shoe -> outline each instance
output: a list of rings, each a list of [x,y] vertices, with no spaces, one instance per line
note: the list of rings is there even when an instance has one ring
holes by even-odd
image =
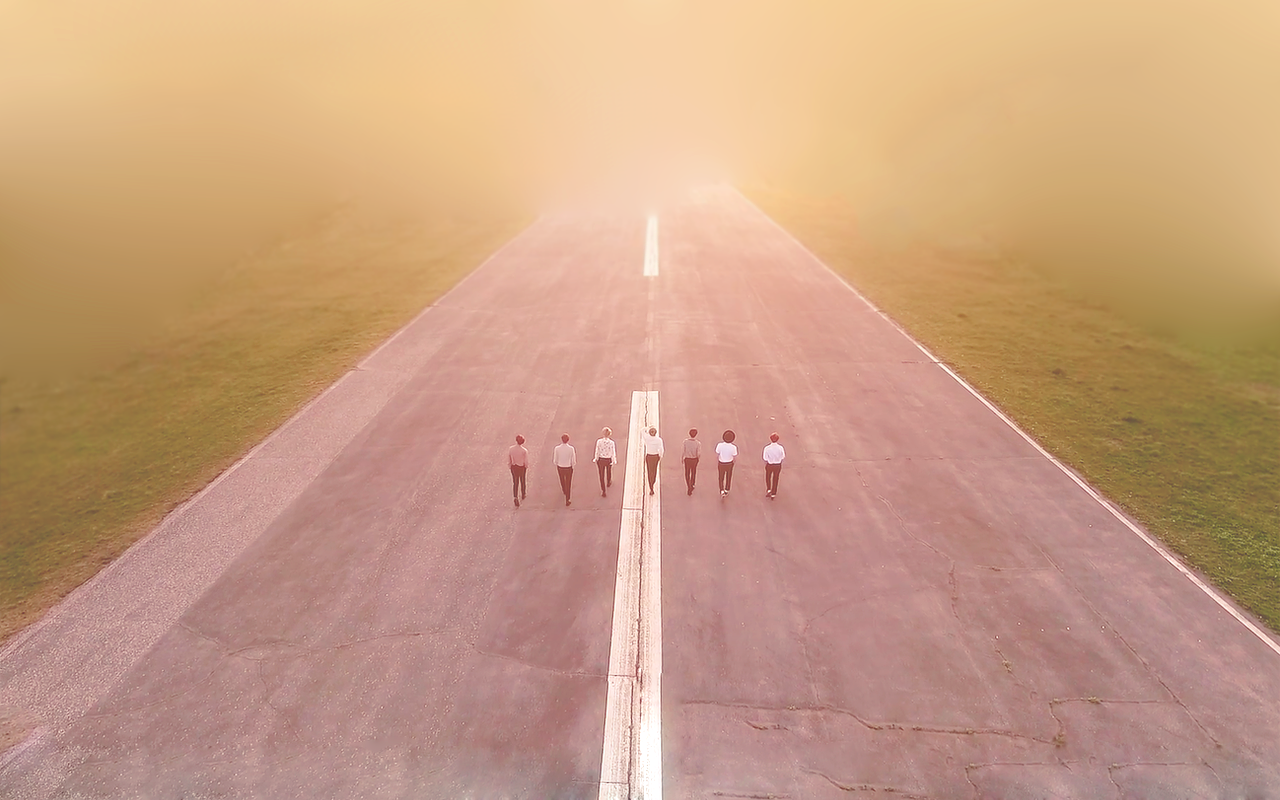
[[[720,493],[721,493],[722,498],[726,496],[727,496],[727,490],[722,489]]]
[[[608,486],[606,487],[611,487],[612,485],[612,481],[610,480],[608,480],[606,485]]]
[[[777,497],[775,493],[771,493],[768,495],[771,500]]]
[[[691,496],[692,494],[693,489],[692,488],[688,488],[687,491],[687,495]]]
[[[514,504],[516,508],[519,508],[520,504],[520,502],[518,498],[513,498]]]
[[[571,501],[568,499],[567,498],[565,503],[566,507],[571,505]]]
[[[524,500],[527,496],[528,495],[522,494],[521,496],[521,500]]]
[[[654,495],[655,493],[654,489],[651,486],[650,491],[650,495]]]
[[[602,491],[602,497],[607,497],[607,492]]]

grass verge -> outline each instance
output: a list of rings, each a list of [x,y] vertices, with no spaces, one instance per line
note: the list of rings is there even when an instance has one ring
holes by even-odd
[[[1199,343],[1149,330],[1024,264],[998,257],[963,256],[927,247],[876,247],[859,237],[850,211],[836,203],[801,198],[770,190],[754,190],[748,194],[764,210],[1019,423],[1021,427],[1272,628],[1280,632],[1280,330],[1247,346]]]
[[[378,220],[341,213],[299,236],[235,264],[170,317],[145,345],[113,368],[56,380],[8,377],[0,386],[0,640],[7,639],[112,560],[155,525],[168,511],[196,492],[421,309],[441,295],[520,229],[524,221],[439,219],[426,223]]]

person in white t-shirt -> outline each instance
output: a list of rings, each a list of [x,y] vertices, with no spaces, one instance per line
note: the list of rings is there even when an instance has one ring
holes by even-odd
[[[775,432],[770,435],[770,444],[766,445],[763,451],[765,466],[766,496],[773,500],[776,496],[780,473],[785,456],[785,450],[779,443],[779,434]]]
[[[732,430],[727,430],[723,433],[722,441],[716,445],[718,475],[719,485],[722,497],[727,496],[731,487],[733,467],[738,453],[738,448],[733,443],[736,436]]]
[[[649,494],[654,496],[659,463],[664,453],[664,443],[657,433],[656,427],[650,427],[643,441],[649,489]]]

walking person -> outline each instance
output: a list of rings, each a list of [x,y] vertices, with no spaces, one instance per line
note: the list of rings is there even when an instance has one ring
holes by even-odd
[[[783,462],[785,458],[785,450],[779,442],[779,434],[775,432],[770,435],[770,443],[764,447],[763,454],[765,466],[766,496],[772,499],[776,498],[778,483]]]
[[[683,443],[683,457],[684,471],[687,489],[687,494],[691,496],[695,486],[697,469],[700,456],[700,443],[696,438],[698,432],[696,428],[689,430],[689,437]]]
[[[733,443],[736,436],[732,430],[725,430],[721,442],[716,445],[719,486],[722,497],[726,497],[731,488],[733,468],[738,452],[737,446]]]
[[[603,427],[601,438],[596,441],[595,456],[595,462],[598,468],[602,497],[607,497],[607,488],[612,485],[611,469],[616,463],[616,443],[610,438],[612,433],[610,427]]]
[[[508,455],[509,465],[512,477],[513,491],[513,499],[515,507],[519,509],[520,501],[526,497],[526,472],[528,461],[528,450],[523,446],[525,438],[518,434],[515,438],[515,445],[509,448]]]
[[[655,494],[655,484],[659,462],[664,452],[663,440],[657,436],[657,431],[655,427],[650,427],[644,441],[645,457],[650,495]]]
[[[553,459],[557,469],[562,490],[565,497],[565,506],[571,506],[571,489],[573,469],[576,465],[576,450],[569,442],[570,436],[566,433],[561,435],[561,444],[556,446],[553,451]]]

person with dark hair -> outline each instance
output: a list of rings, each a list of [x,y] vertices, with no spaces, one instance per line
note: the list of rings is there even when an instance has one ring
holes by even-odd
[[[766,496],[772,500],[776,497],[780,473],[785,455],[785,450],[779,443],[779,434],[775,432],[770,435],[770,444],[766,445],[763,451],[765,466]]]
[[[526,473],[528,458],[528,450],[523,446],[525,438],[518,434],[515,438],[516,444],[510,447],[508,453],[508,458],[513,484],[513,500],[516,508],[520,507],[520,502],[526,495]]]
[[[659,462],[664,452],[663,440],[657,436],[657,431],[655,427],[650,427],[644,439],[645,458],[650,495],[654,494]]]
[[[576,464],[576,450],[569,442],[570,436],[566,433],[561,436],[561,444],[556,446],[553,451],[553,459],[558,472],[561,487],[565,497],[565,506],[571,506],[571,489],[573,469]]]
[[[732,430],[727,430],[723,432],[722,441],[716,445],[718,476],[721,496],[725,497],[730,492],[734,463],[739,451],[733,443],[736,436]]]
[[[616,464],[616,443],[611,438],[611,431],[610,427],[603,427],[601,438],[596,441],[595,456],[595,462],[598,468],[602,497],[607,497],[607,488],[612,485],[611,470],[612,466]]]
[[[696,438],[698,432],[696,428],[691,428],[689,432],[689,437],[683,442],[683,457],[684,471],[688,495],[691,495],[695,486],[697,468],[700,456],[700,443]]]

